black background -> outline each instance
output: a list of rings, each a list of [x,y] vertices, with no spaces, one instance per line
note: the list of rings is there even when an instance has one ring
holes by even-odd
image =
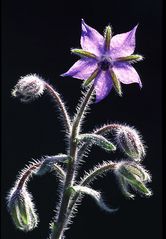
[[[2,239],[16,238],[18,239],[39,238],[43,239],[48,237],[48,225],[54,214],[53,209],[57,200],[57,181],[55,175],[47,175],[40,178],[35,177],[29,183],[29,189],[34,196],[40,218],[39,227],[32,232],[24,233],[15,229],[7,212],[5,198],[18,173],[32,158],[37,159],[44,155],[52,155],[65,151],[65,145],[63,140],[64,136],[55,106],[47,94],[32,104],[21,104],[18,100],[11,97],[10,92],[20,77],[30,73],[37,73],[53,85],[62,95],[69,108],[70,115],[74,113],[80,94],[80,81],[69,77],[63,78],[59,75],[67,70],[78,58],[70,54],[70,47],[80,47],[79,43],[81,30],[81,18],[84,18],[85,22],[102,33],[105,26],[110,23],[115,34],[128,31],[139,22],[136,38],[137,42],[136,51],[145,57],[144,61],[134,65],[142,79],[144,89],[140,90],[137,84],[123,85],[123,98],[118,97],[113,90],[110,95],[100,103],[92,105],[91,110],[84,125],[84,130],[89,131],[97,125],[101,125],[106,122],[115,122],[126,123],[137,128],[142,134],[147,146],[147,155],[143,163],[152,173],[153,180],[150,186],[155,194],[150,198],[141,198],[138,194],[134,201],[125,199],[122,195],[114,177],[110,174],[94,183],[94,188],[101,189],[107,202],[114,207],[119,207],[119,211],[115,214],[110,215],[100,211],[91,198],[85,197],[72,226],[66,233],[66,238],[93,238],[97,239],[106,238],[116,239],[125,238],[132,239],[143,238],[160,239],[162,235],[162,176],[161,151],[162,147],[161,136],[162,129],[161,123],[161,45],[162,11],[162,0],[116,1],[78,1],[74,3],[69,1],[20,1],[4,0],[2,4],[2,123],[2,233]],[[104,160],[118,160],[119,154],[108,154],[94,147],[83,169],[90,169],[95,164]]]

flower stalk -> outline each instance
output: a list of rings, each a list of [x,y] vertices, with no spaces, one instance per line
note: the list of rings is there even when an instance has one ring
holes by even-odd
[[[61,114],[62,118],[63,119],[65,128],[67,133],[70,133],[71,128],[70,125],[70,118],[68,114],[65,106],[61,98],[57,92],[47,83],[45,81],[45,87],[49,94],[51,95],[58,105],[58,108]]]

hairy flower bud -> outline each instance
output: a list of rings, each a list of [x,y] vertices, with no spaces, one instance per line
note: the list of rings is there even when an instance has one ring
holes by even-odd
[[[116,140],[119,146],[122,150],[123,152],[136,161],[140,161],[145,155],[145,149],[140,136],[136,130],[130,127],[126,126],[120,126],[116,131]]]
[[[8,209],[12,218],[13,221],[16,227],[17,228],[24,231],[28,231],[33,230],[36,226],[37,228],[38,219],[37,215],[35,211],[34,205],[32,201],[32,197],[26,189],[24,186],[21,190],[17,189],[14,187],[11,191],[8,197]]]
[[[20,78],[22,79],[20,79],[18,82],[15,87],[12,91],[12,95],[15,97],[19,97],[22,102],[29,102],[34,100],[43,94],[45,88],[45,84],[43,80],[39,78],[40,77],[35,74],[30,74]]]
[[[132,198],[135,196],[129,193],[128,186],[130,186],[136,191],[146,196],[151,196],[151,191],[147,188],[145,184],[148,182],[152,181],[151,180],[150,174],[141,166],[133,162],[123,161],[121,162],[116,164],[115,173],[119,180],[123,193],[128,197]]]

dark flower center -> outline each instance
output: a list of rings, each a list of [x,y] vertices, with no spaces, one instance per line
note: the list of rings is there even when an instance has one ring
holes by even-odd
[[[110,63],[107,59],[103,59],[105,60],[100,61],[98,64],[101,70],[106,71],[109,69]]]

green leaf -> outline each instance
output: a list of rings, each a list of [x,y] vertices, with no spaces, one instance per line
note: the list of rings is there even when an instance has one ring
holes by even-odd
[[[75,186],[73,186],[73,190],[77,193],[87,194],[88,195],[94,199],[100,208],[110,213],[117,211],[119,209],[113,209],[107,206],[103,200],[101,196],[101,193],[91,188],[83,186],[77,185]]]
[[[77,139],[78,141],[87,142],[87,143],[89,142],[90,144],[94,144],[100,147],[106,151],[111,152],[109,151],[114,151],[116,150],[116,146],[109,141],[104,137],[100,135],[92,134],[82,134],[78,136]]]
[[[39,169],[38,170],[37,172],[36,170],[36,175],[40,175],[41,176],[53,170],[54,168],[54,164],[58,163],[59,162],[67,163],[68,157],[68,155],[63,154],[59,154],[55,156],[47,156],[43,161]]]

